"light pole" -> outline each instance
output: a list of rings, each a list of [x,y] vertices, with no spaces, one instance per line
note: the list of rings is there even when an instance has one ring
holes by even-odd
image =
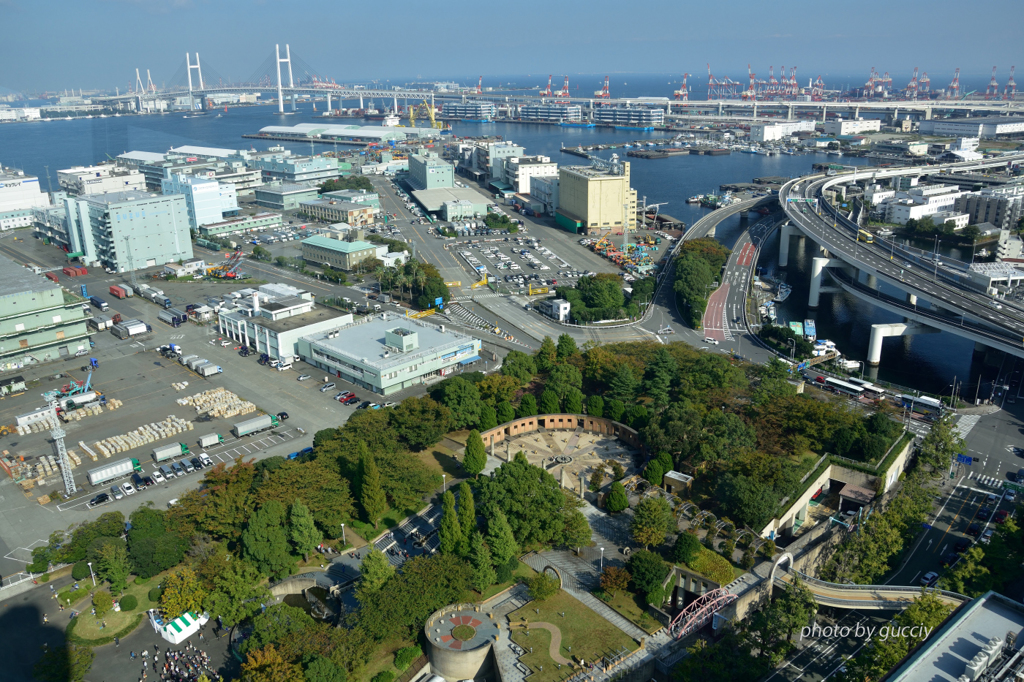
[[[94,588],[96,586],[96,582],[94,574],[92,568],[92,562],[88,562],[88,566],[90,571],[90,575],[92,579],[93,584]]]
[[[788,338],[787,341],[791,346],[791,360],[795,359],[795,339],[791,338]]]
[[[443,493],[446,492],[446,474],[442,474],[443,480]]]
[[[603,561],[604,547],[601,547],[600,550],[601,551],[600,568],[601,572],[603,572]]]
[[[343,523],[342,522],[341,527],[343,535],[343,545],[348,543],[347,542],[345,534],[345,524]]]

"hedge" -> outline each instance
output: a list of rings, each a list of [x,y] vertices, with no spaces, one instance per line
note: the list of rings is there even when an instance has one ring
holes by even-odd
[[[420,646],[416,645],[402,648],[398,650],[395,655],[394,665],[399,671],[404,671],[418,658],[422,655],[422,650]]]
[[[105,645],[113,642],[115,638],[122,639],[133,632],[137,628],[146,614],[140,613],[123,629],[109,636],[96,639],[86,639],[73,634],[80,617],[73,618],[66,629],[65,634],[67,640],[76,644],[92,647]]]
[[[73,605],[81,599],[88,595],[90,591],[88,587],[83,587],[76,590],[69,590],[58,593],[58,600],[66,605]]]
[[[385,670],[380,672],[373,677],[371,682],[392,682],[395,676],[393,672]]]
[[[137,598],[133,595],[127,595],[119,600],[119,604],[121,611],[131,611],[138,607],[138,602]]]
[[[731,563],[723,557],[701,546],[700,551],[696,558],[687,565],[693,570],[724,586],[732,582],[734,578],[734,574]]]
[[[83,560],[74,564],[72,570],[72,577],[76,580],[83,580],[90,576],[90,570],[87,562]]]

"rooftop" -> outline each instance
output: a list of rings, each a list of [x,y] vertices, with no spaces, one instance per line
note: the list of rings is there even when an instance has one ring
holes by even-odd
[[[572,173],[590,178],[614,178],[625,177],[621,174],[613,173],[609,168],[605,168],[592,166],[566,166],[559,169]]]
[[[114,204],[158,198],[164,198],[164,195],[159,195],[149,192],[134,190],[121,191],[87,195],[80,198],[91,203],[108,206]],[[183,195],[165,195],[168,197],[182,197],[183,201]]]
[[[339,251],[343,253],[351,253],[376,248],[377,245],[364,241],[357,241],[351,242],[320,236],[318,235],[302,240],[303,245],[309,245]]]
[[[186,145],[176,148],[170,148],[172,152],[183,154],[189,154],[225,158],[241,154],[239,150],[235,150],[191,145]]]
[[[468,188],[437,188],[426,190],[416,190],[411,193],[428,211],[438,211],[444,202],[453,201],[469,201],[475,204],[488,204],[487,198],[475,190]]]
[[[1010,633],[1016,637],[1016,650],[1024,641],[1021,636],[1024,625],[1024,605],[992,591],[968,603],[950,617],[937,631],[932,633],[924,645],[903,662],[887,679],[891,682],[956,682],[960,676],[965,674],[967,664],[994,638],[1003,642]],[[996,661],[993,666],[997,671],[1004,662]]]
[[[300,202],[301,206],[321,206],[332,205],[339,209],[354,210],[366,210],[368,207],[364,204],[331,198],[318,198],[313,200]]]
[[[120,154],[117,158],[149,163],[150,162],[156,162],[165,160],[165,155],[162,153],[158,153],[143,151],[131,151]]]
[[[297,183],[275,183],[261,186],[256,188],[256,191],[264,193],[269,192],[273,192],[282,194],[305,193],[312,190],[316,191],[318,187]]]
[[[36,179],[36,176],[27,174],[19,169],[4,167],[0,167],[0,180],[19,180]]]
[[[239,311],[231,311],[224,314],[238,319],[249,321],[278,334],[298,329],[317,322],[346,317],[350,318],[351,314],[325,307],[314,307],[311,311],[275,320],[262,316],[250,317]],[[261,308],[267,308],[275,303],[261,304]],[[308,304],[307,301],[300,302]]]
[[[26,292],[43,292],[59,286],[43,276],[35,274],[30,270],[17,264],[4,256],[0,255],[0,296],[15,295]]]

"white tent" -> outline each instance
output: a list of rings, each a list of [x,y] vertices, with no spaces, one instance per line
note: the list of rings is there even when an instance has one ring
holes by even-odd
[[[166,640],[174,644],[178,644],[184,641],[193,634],[199,631],[200,627],[209,620],[208,615],[204,614],[197,616],[193,612],[188,612],[173,620],[165,622],[158,610],[154,609],[148,612],[151,624],[156,632]]]

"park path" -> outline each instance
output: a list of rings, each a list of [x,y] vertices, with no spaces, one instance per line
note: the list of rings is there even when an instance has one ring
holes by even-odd
[[[549,655],[554,662],[563,665],[571,665],[572,661],[566,659],[560,654],[560,650],[562,635],[558,627],[552,624],[545,622],[533,622],[528,625],[529,628],[539,628],[547,630],[551,635],[551,640],[549,648]]]

